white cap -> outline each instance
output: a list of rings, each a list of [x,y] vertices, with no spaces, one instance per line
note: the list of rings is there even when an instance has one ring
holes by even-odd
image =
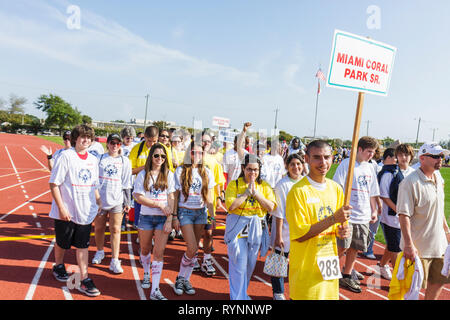
[[[429,142],[422,145],[419,150],[418,155],[419,156],[426,154],[437,155],[442,154],[444,153],[444,149],[437,143],[433,142]]]

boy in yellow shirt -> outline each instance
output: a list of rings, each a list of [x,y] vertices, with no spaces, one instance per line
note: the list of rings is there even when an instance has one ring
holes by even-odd
[[[344,197],[342,189],[337,183],[325,177],[331,166],[333,159],[330,145],[320,140],[314,140],[307,147],[305,159],[309,166],[309,174],[294,185],[288,195],[286,202],[286,217],[289,224],[290,237],[291,241],[289,278],[291,299],[312,300],[339,299],[339,284],[338,280],[341,276],[336,241],[336,236],[343,238],[350,236],[347,221],[350,215],[351,206],[344,206]]]

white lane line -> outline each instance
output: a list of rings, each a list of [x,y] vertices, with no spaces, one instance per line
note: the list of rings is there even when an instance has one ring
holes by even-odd
[[[25,194],[24,197],[27,199],[29,199],[29,196]]]
[[[129,257],[132,269],[133,275],[134,276],[137,289],[139,296],[141,300],[146,300],[145,294],[141,286],[141,283],[138,271],[136,267],[134,254],[133,253],[132,243],[131,239],[131,235],[129,232],[127,235]]]
[[[384,299],[385,300],[390,300],[385,296],[380,294],[372,290],[368,289],[367,290],[367,291],[375,295]]]
[[[19,172],[16,174],[17,173],[13,173],[2,175],[0,175],[0,178],[7,177],[13,175],[19,176],[17,175],[21,174],[35,171],[43,171],[40,167],[39,169],[35,169]],[[10,168],[0,168],[1,169],[12,169]],[[27,168],[19,168],[22,169],[29,169]]]
[[[66,300],[73,300],[73,298],[68,288],[69,287],[63,286],[62,288],[63,294]]]
[[[29,209],[33,211],[34,209],[35,208],[31,205],[29,205]]]
[[[339,292],[339,296],[343,298],[345,300],[351,300],[351,299],[340,293]]]
[[[214,257],[211,257],[213,262],[217,267],[220,271],[225,277],[228,281],[229,278],[229,275],[228,274],[216,260]]]
[[[270,287],[272,287],[272,285],[260,277],[256,275],[252,276],[266,285]]]
[[[47,166],[46,166],[41,162],[30,152],[24,147],[22,147],[29,155],[41,165],[44,169],[48,169]]]
[[[5,149],[7,153],[9,158],[14,170],[15,174],[18,175],[18,172],[16,168],[9,152],[7,147],[5,145]]]
[[[173,288],[175,288],[174,285],[174,283],[169,279],[168,278],[164,278],[164,281],[168,284]]]
[[[23,184],[24,184],[38,180],[43,179],[49,177],[50,177],[50,175],[46,175],[46,176],[41,177],[30,180],[23,182],[19,181],[19,183],[12,185],[11,185],[7,187],[1,188],[0,191],[6,190],[10,188],[16,187],[17,186],[21,186],[22,190],[24,188]],[[27,191],[23,190],[24,193]]]
[[[33,218],[37,219],[37,214],[36,213],[32,213]]]
[[[0,221],[7,217],[7,216],[21,208],[26,205],[32,201],[33,201],[48,193],[50,193],[50,190],[49,190],[25,202],[13,209],[7,213],[0,217]],[[32,210],[34,210],[33,208]]]
[[[38,228],[42,228],[41,224],[38,222],[36,222],[36,225]]]
[[[37,270],[35,275],[31,283],[28,291],[25,297],[25,300],[32,300],[35,291],[40,278],[43,271],[46,263],[50,254],[53,249],[55,243],[55,239],[53,239],[49,246],[40,263]]]

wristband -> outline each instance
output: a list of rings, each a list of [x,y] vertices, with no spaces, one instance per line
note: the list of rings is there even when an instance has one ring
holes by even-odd
[[[52,159],[52,155],[47,155],[47,159],[49,160]]]

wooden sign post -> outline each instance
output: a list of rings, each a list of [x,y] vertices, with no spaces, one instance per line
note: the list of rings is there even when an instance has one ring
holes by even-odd
[[[344,204],[348,205],[350,201],[354,172],[362,113],[365,93],[387,96],[390,81],[396,52],[396,48],[386,44],[363,37],[338,30],[335,30],[330,60],[329,69],[326,86],[358,92],[358,100],[353,132],[351,151],[344,193]]]

